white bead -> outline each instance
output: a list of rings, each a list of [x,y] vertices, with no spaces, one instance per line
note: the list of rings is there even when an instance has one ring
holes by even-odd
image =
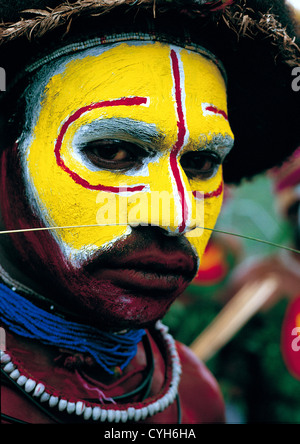
[[[89,420],[91,418],[93,410],[92,407],[88,406],[87,408],[86,406],[83,416],[85,420]]]
[[[180,366],[180,361],[177,355],[176,357],[172,358],[172,361],[174,369],[176,372],[180,371],[181,365]]]
[[[144,420],[148,415],[148,409],[147,407],[143,407],[141,410],[141,419]]]
[[[117,410],[116,409],[115,414],[114,422],[118,423],[120,421],[121,417],[121,411]]]
[[[161,400],[162,411],[163,410],[168,406],[168,400],[166,396],[164,396]]]
[[[167,405],[170,405],[171,404],[173,400],[172,396],[170,392],[169,391],[166,395],[167,403]]]
[[[30,379],[29,378],[25,384],[25,388],[24,386],[26,392],[29,393],[33,390],[34,390],[35,386],[36,386],[36,382],[34,380]]]
[[[49,405],[50,407],[54,407],[58,404],[59,400],[59,398],[55,396],[52,395],[49,400]]]
[[[10,373],[14,370],[15,370],[16,367],[15,366],[12,362],[8,362],[4,367],[3,370],[7,373],[9,374]]]
[[[76,405],[74,402],[68,402],[67,407],[67,411],[70,415],[71,414],[75,411]]]
[[[130,406],[127,410],[128,414],[128,419],[130,420],[134,418],[135,414],[135,408],[131,407]]]
[[[42,383],[38,383],[36,387],[35,388],[33,395],[35,397],[40,397],[43,393],[45,389],[45,387]]]
[[[1,357],[1,364],[6,364],[10,362],[11,360],[10,356],[8,354],[4,353],[3,354]]]
[[[179,384],[180,378],[180,377],[178,374],[174,376],[173,381],[173,386],[177,388]]]
[[[137,421],[139,421],[141,417],[142,411],[141,413],[141,409],[137,409],[135,412],[134,420]]]
[[[158,402],[157,400],[155,404],[157,405],[156,413],[160,412],[161,410],[161,404],[159,399]]]
[[[156,412],[155,405],[156,404],[150,404],[148,407],[149,415],[151,416]]]
[[[161,400],[157,400],[159,401],[156,401],[155,406],[156,404],[156,413],[160,412],[162,408],[161,404]]]
[[[170,348],[173,343],[173,337],[168,333],[166,333],[165,335],[165,339],[169,344],[170,346]]]
[[[115,416],[115,411],[113,410],[108,410],[107,418],[108,422],[112,422],[114,420]]]
[[[157,328],[163,333],[167,333],[169,331],[169,327],[168,327],[161,322],[159,320],[156,325]]]
[[[64,411],[66,409],[68,401],[64,399],[60,399],[58,405],[59,412],[60,411]]]
[[[128,412],[124,410],[125,411],[121,411],[121,422],[123,423],[127,422],[128,418]]]
[[[10,375],[10,378],[14,380],[16,380],[20,377],[20,373],[17,368],[16,370],[15,368],[15,371],[14,369]]]
[[[83,414],[85,408],[85,404],[81,401],[78,401],[76,404],[76,406],[75,411],[77,416],[81,416],[79,415]]]
[[[25,383],[27,382],[27,377],[26,377],[23,375],[21,375],[17,380],[18,385],[22,386],[26,384]]]
[[[94,421],[95,419],[95,421],[99,419],[101,415],[101,411],[100,407],[97,406],[93,408],[93,413],[92,415]]]
[[[46,392],[42,393],[40,400],[42,402],[47,402],[50,398],[50,394]]]
[[[106,421],[108,415],[107,410],[103,409],[101,412],[101,414],[100,421],[102,422]]]

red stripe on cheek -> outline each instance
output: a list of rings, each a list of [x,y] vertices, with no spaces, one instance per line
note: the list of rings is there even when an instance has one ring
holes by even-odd
[[[63,169],[74,181],[76,183],[88,189],[93,190],[104,191],[118,193],[124,191],[125,186],[119,187],[100,185],[92,185],[73,171],[68,168],[61,156],[61,150],[63,139],[70,125],[78,119],[85,113],[92,110],[105,107],[124,106],[142,105],[147,103],[147,98],[141,97],[124,98],[94,103],[81,108],[71,115],[63,125],[61,129],[55,145],[55,153],[57,165]],[[137,185],[139,186],[126,187],[126,191],[133,192],[143,191],[145,187],[142,185]]]
[[[178,131],[177,136],[177,140],[172,149],[170,155],[170,167],[175,181],[179,196],[181,205],[182,217],[182,222],[178,229],[180,233],[184,231],[186,227],[186,220],[188,216],[188,207],[187,202],[185,196],[185,191],[183,182],[181,178],[180,172],[177,160],[177,156],[184,144],[184,140],[186,133],[186,128],[182,104],[181,83],[180,75],[178,58],[176,53],[173,49],[171,51],[172,71],[173,73],[175,89],[175,96],[177,113],[178,119],[177,123]]]
[[[206,193],[202,193],[198,191],[193,191],[193,196],[199,199],[205,199],[215,197],[219,197],[223,192],[223,187],[224,189],[223,182],[224,181],[222,181],[216,190]]]
[[[206,111],[211,112],[215,114],[218,114],[222,116],[228,121],[228,116],[226,112],[212,105],[208,105],[210,106],[206,106],[205,109]]]

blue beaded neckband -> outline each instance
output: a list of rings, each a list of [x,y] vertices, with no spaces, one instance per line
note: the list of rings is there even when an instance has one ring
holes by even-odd
[[[52,313],[50,313],[38,307],[0,282],[0,319],[7,328],[14,333],[22,337],[37,340],[46,345],[64,348],[78,352],[90,354],[103,369],[110,374],[114,374],[114,368],[119,367],[122,371],[133,358],[136,354],[138,344],[142,339],[145,334],[145,330],[141,329],[127,331],[125,334],[105,332],[86,325],[68,321]]]

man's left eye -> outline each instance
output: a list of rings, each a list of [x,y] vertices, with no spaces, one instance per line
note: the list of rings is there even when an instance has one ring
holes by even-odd
[[[96,140],[98,141],[93,141],[86,144],[82,151],[89,160],[91,162],[98,168],[111,170],[124,170],[140,166],[144,157],[146,157],[146,152],[140,147],[127,141],[109,140]]]
[[[213,176],[221,162],[220,157],[214,153],[204,152],[195,152],[191,151],[182,155],[180,162],[183,169],[188,177],[188,178],[193,179],[205,180]]]

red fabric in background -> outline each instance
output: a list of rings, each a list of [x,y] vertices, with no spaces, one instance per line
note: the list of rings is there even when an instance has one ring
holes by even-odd
[[[287,367],[290,372],[295,378],[300,380],[300,296],[299,296],[289,304],[285,316],[283,323],[282,330],[281,346],[283,358]]]

